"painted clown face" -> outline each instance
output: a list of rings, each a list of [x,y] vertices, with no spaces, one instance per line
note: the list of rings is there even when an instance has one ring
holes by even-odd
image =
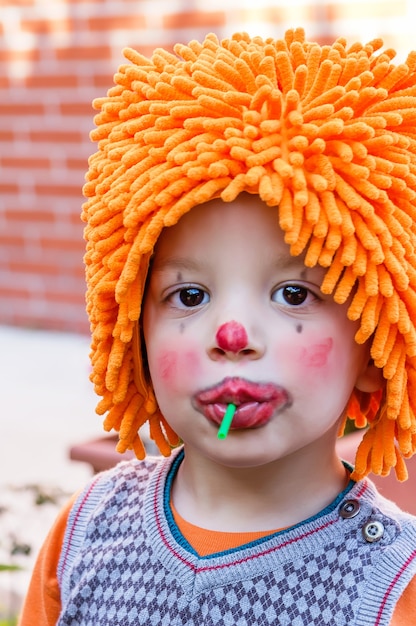
[[[235,467],[260,465],[307,452],[311,460],[333,452],[338,426],[353,388],[365,382],[368,359],[368,346],[356,344],[354,338],[358,325],[347,319],[347,304],[341,306],[319,291],[325,270],[319,267],[305,268],[302,257],[292,257],[278,224],[276,209],[268,207],[256,196],[242,195],[233,202],[225,203],[218,199],[195,208],[175,225],[163,231],[156,248],[144,304],[143,327],[151,378],[160,408],[168,422],[184,441],[185,449]],[[224,441],[217,441],[217,430],[229,403],[237,407],[228,436]]]

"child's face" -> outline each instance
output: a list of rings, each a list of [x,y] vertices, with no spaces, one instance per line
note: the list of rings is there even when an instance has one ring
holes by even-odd
[[[310,452],[322,455],[328,447],[328,432],[332,438],[354,386],[364,377],[368,360],[368,347],[356,344],[354,336],[358,326],[346,318],[347,305],[336,304],[331,297],[322,295],[319,288],[325,272],[322,268],[305,268],[302,258],[290,256],[277,220],[277,209],[268,207],[256,196],[243,195],[230,204],[215,200],[195,208],[174,226],[164,230],[157,244],[144,306],[143,327],[151,378],[161,411],[188,448],[232,466],[253,466],[275,461],[309,447]],[[217,440],[218,427],[229,401],[238,406],[228,437],[222,441]]]

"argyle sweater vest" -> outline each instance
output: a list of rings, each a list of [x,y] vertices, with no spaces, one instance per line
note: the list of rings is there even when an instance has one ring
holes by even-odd
[[[416,573],[416,518],[404,513],[379,495],[370,480],[352,484],[324,511],[300,524],[238,548],[200,558],[187,543],[176,526],[169,508],[170,486],[183,452],[176,453],[169,459],[149,459],[143,462],[123,462],[113,469],[98,475],[78,498],[69,517],[58,569],[62,606],[58,626],[127,626],[131,625],[188,626],[388,626],[399,596]]]

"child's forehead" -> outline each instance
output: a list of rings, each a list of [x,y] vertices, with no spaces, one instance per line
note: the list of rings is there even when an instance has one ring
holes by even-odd
[[[260,238],[272,233],[276,240],[283,240],[283,232],[279,225],[279,207],[270,207],[263,202],[258,195],[243,193],[231,202],[225,202],[220,198],[216,198],[204,203],[195,206],[181,217],[175,225],[163,228],[155,247],[160,246],[166,239],[183,239],[183,244],[191,244],[195,237],[202,236],[206,239],[210,238],[214,244],[219,239],[227,238],[231,241],[240,236],[245,238],[252,243]],[[289,246],[287,250],[289,255]]]
[[[217,241],[223,241],[228,239],[230,243],[238,237],[243,237],[252,244],[260,239],[272,233],[276,240],[283,240],[283,233],[279,227],[278,207],[269,207],[258,196],[245,193],[230,202],[225,202],[219,198],[195,206],[181,217],[176,224],[163,228],[156,244],[156,248],[161,247],[167,240],[173,243],[176,239],[182,246],[191,247],[194,240],[210,239],[215,250]]]
[[[163,229],[156,244],[152,261],[152,271],[162,271],[167,270],[178,271],[200,269],[218,256],[226,262],[236,253],[244,257],[252,255],[263,263],[264,267],[273,270],[296,270],[298,276],[308,273],[304,263],[304,255],[294,256],[290,254],[290,246],[284,241],[284,234],[279,224],[279,208],[267,206],[258,196],[243,194],[231,202],[224,202],[219,198],[194,207],[174,225]]]

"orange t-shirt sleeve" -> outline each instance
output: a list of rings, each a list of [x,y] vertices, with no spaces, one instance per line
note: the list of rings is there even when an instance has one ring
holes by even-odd
[[[40,551],[33,571],[31,580],[18,623],[18,626],[55,626],[58,620],[61,609],[60,591],[57,576],[57,570],[65,533],[68,517],[71,509],[78,494],[75,494],[63,508],[49,533]]]

